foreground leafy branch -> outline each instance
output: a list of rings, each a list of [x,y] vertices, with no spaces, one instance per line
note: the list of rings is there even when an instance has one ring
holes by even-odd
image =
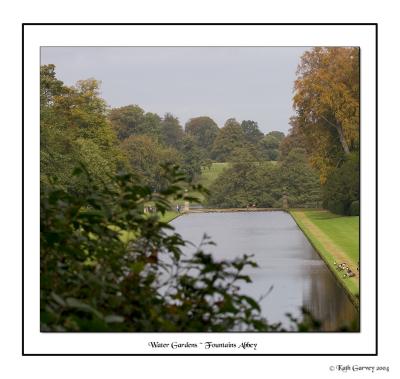
[[[145,204],[152,202],[161,215],[170,209],[173,200],[180,199],[196,200],[188,196],[189,190],[203,191],[201,187],[187,185],[176,167],[165,171],[166,184],[159,192],[153,193],[149,187],[140,184],[132,174],[120,174],[103,184],[91,180],[90,176],[83,167],[74,171],[75,176],[86,176],[85,185],[72,192],[56,185],[43,187],[41,198],[41,331],[225,331],[241,327],[247,330],[265,329],[266,325],[260,316],[258,304],[253,300],[239,293],[237,283],[250,278],[240,273],[246,266],[255,264],[246,256],[233,262],[215,262],[212,257],[200,250],[192,257],[184,257],[181,249],[186,243],[167,223],[160,221],[159,214],[147,214],[143,211]],[[133,232],[134,238],[127,242],[120,238],[123,231]]]

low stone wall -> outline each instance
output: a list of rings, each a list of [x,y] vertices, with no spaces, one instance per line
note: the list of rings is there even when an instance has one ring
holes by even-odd
[[[287,211],[282,208],[254,208],[248,207],[250,208],[205,208],[191,209],[190,208],[188,212],[185,213],[214,213],[233,212],[255,212],[276,211]]]

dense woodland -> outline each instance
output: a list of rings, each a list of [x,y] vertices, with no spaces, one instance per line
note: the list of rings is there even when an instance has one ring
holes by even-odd
[[[250,279],[240,274],[246,265],[254,265],[248,257],[232,262],[215,262],[201,251],[187,264],[197,267],[197,279],[187,274],[181,259],[180,247],[185,243],[178,237],[164,232],[170,227],[155,215],[145,215],[142,208],[153,203],[162,214],[184,198],[194,201],[195,194],[204,193],[204,206],[221,207],[281,207],[283,196],[287,196],[290,207],[324,207],[340,214],[355,215],[359,213],[359,54],[356,48],[314,48],[302,56],[297,73],[293,101],[295,112],[288,135],[278,131],[271,124],[269,133],[262,133],[256,121],[231,118],[219,127],[209,116],[194,117],[183,126],[174,114],[158,115],[137,105],[110,108],[100,96],[100,83],[94,79],[81,80],[70,88],[57,78],[55,65],[42,66],[40,79],[41,151],[41,313],[42,330],[221,331],[242,328],[246,330],[269,330],[280,327],[268,325],[260,316],[258,304],[253,300],[234,291],[233,282]],[[207,191],[196,185],[203,171],[211,169],[212,162],[230,162]],[[163,286],[156,276],[160,269],[168,273],[170,292],[161,297],[159,290]],[[164,268],[158,259],[159,253],[172,254],[173,264]],[[120,239],[120,231],[131,231],[135,237],[130,241]],[[306,326],[300,324],[300,328],[318,328],[310,316]],[[185,272],[177,276],[177,269]],[[216,286],[220,282],[227,285]]]
[[[177,117],[169,113],[162,117],[154,113],[147,112],[137,105],[129,105],[118,108],[109,109],[99,94],[101,84],[93,79],[79,81],[74,87],[68,87],[56,78],[55,67],[50,65],[41,67],[41,161],[42,183],[48,182],[49,178],[57,174],[59,180],[65,185],[71,185],[69,174],[76,162],[82,162],[93,176],[99,179],[108,174],[114,174],[121,169],[133,170],[147,184],[156,189],[160,182],[160,164],[178,164],[186,174],[189,180],[197,180],[201,172],[201,168],[208,166],[213,162],[228,162],[238,160],[239,155],[251,162],[277,161],[279,157],[279,146],[284,137],[284,132],[273,131],[265,135],[260,131],[256,121],[245,120],[240,123],[234,119],[228,119],[223,127],[219,128],[211,118],[206,116],[193,118],[183,128]]]

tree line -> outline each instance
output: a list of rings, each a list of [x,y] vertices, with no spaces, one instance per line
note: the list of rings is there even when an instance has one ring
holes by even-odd
[[[147,112],[138,105],[129,105],[110,109],[100,95],[100,82],[94,79],[78,81],[75,86],[65,86],[62,81],[57,79],[54,65],[41,66],[41,173],[42,185],[49,184],[57,172],[57,181],[68,187],[78,186],[77,179],[70,174],[78,162],[83,163],[93,179],[101,181],[123,169],[133,170],[143,183],[150,186],[154,191],[159,189],[163,182],[161,164],[179,165],[190,181],[197,181],[204,167],[210,167],[212,162],[232,162],[244,157],[250,163],[280,160],[279,146],[285,136],[283,132],[273,131],[263,135],[256,121],[246,120],[239,122],[233,118],[228,119],[222,128],[218,127],[214,120],[206,116],[191,118],[184,127],[174,115],[167,113],[162,117],[155,113]],[[215,197],[208,202],[217,207],[224,204],[216,204]],[[214,190],[217,197],[219,191],[225,190],[216,186]],[[237,191],[243,190],[238,186]]]

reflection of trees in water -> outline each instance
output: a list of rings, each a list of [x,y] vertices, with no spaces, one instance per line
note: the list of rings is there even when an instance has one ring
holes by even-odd
[[[336,280],[327,268],[319,269],[310,271],[309,279],[303,289],[303,296],[304,306],[311,311],[315,318],[322,322],[322,329],[327,331],[336,330],[343,326],[349,326],[352,321],[357,317],[357,311],[346,295],[343,288],[336,282]]]

